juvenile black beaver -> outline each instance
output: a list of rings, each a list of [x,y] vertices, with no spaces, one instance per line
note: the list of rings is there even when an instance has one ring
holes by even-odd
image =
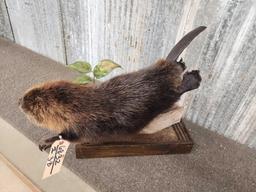
[[[188,91],[198,88],[201,82],[201,78],[198,70],[187,72],[181,77],[185,68],[185,64],[181,61],[177,62],[177,58],[181,53],[196,36],[207,27],[200,26],[189,33],[172,49],[166,60],[160,60],[156,63],[144,69],[115,77],[98,85],[92,84],[80,85],[67,81],[54,81],[44,83],[31,87],[19,101],[19,106],[31,121],[40,127],[44,127],[56,132],[65,139],[71,142],[98,142],[102,138],[115,135],[133,134],[138,132],[151,121],[155,117],[169,108],[176,102],[177,102],[182,94]],[[44,150],[51,146],[52,143],[60,137],[56,136],[46,140],[39,145],[40,149]]]

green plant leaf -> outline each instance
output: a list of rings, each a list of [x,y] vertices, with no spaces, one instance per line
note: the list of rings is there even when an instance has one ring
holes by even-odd
[[[106,76],[107,75],[113,70],[116,68],[121,68],[121,66],[120,65],[116,63],[111,60],[105,59],[106,60],[101,60],[94,68],[93,73],[96,79],[99,79]]]
[[[86,75],[82,75],[77,77],[73,80],[74,83],[81,84],[85,84],[93,81],[93,80],[90,76]]]
[[[69,68],[73,70],[77,71],[81,73],[87,73],[91,72],[91,67],[90,63],[89,63],[85,61],[75,61],[77,62],[68,65]]]

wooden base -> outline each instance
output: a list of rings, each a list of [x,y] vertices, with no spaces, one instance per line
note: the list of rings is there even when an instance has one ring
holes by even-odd
[[[189,153],[193,146],[193,142],[187,131],[182,121],[158,132],[153,134],[140,134],[136,135],[128,140],[122,141],[122,138],[118,141],[105,143],[101,144],[76,144],[76,158],[80,159],[87,158],[111,157],[122,156],[138,156],[151,155],[174,154]]]

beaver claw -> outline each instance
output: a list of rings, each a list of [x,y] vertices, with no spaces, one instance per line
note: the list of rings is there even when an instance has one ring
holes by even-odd
[[[39,148],[42,152],[43,151],[51,147],[51,146],[55,141],[59,139],[59,136],[53,136],[55,137],[51,137],[42,141],[41,143],[40,141]]]
[[[39,144],[39,148],[41,151],[45,151],[46,149],[50,148],[52,144]]]
[[[183,72],[186,68],[185,62],[184,62],[182,58],[181,57],[179,61],[177,61],[178,65],[180,65],[183,70]]]

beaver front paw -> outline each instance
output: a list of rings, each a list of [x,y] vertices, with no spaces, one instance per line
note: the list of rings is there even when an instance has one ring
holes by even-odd
[[[183,78],[182,83],[180,87],[178,87],[178,89],[181,95],[182,94],[186,92],[194,89],[197,89],[200,85],[201,80],[202,80],[200,75],[199,70],[193,70],[190,72],[186,72],[183,76]]]
[[[55,141],[59,139],[59,136],[53,136],[55,137],[51,137],[40,142],[39,147],[40,150],[43,151],[51,147],[51,146]]]

